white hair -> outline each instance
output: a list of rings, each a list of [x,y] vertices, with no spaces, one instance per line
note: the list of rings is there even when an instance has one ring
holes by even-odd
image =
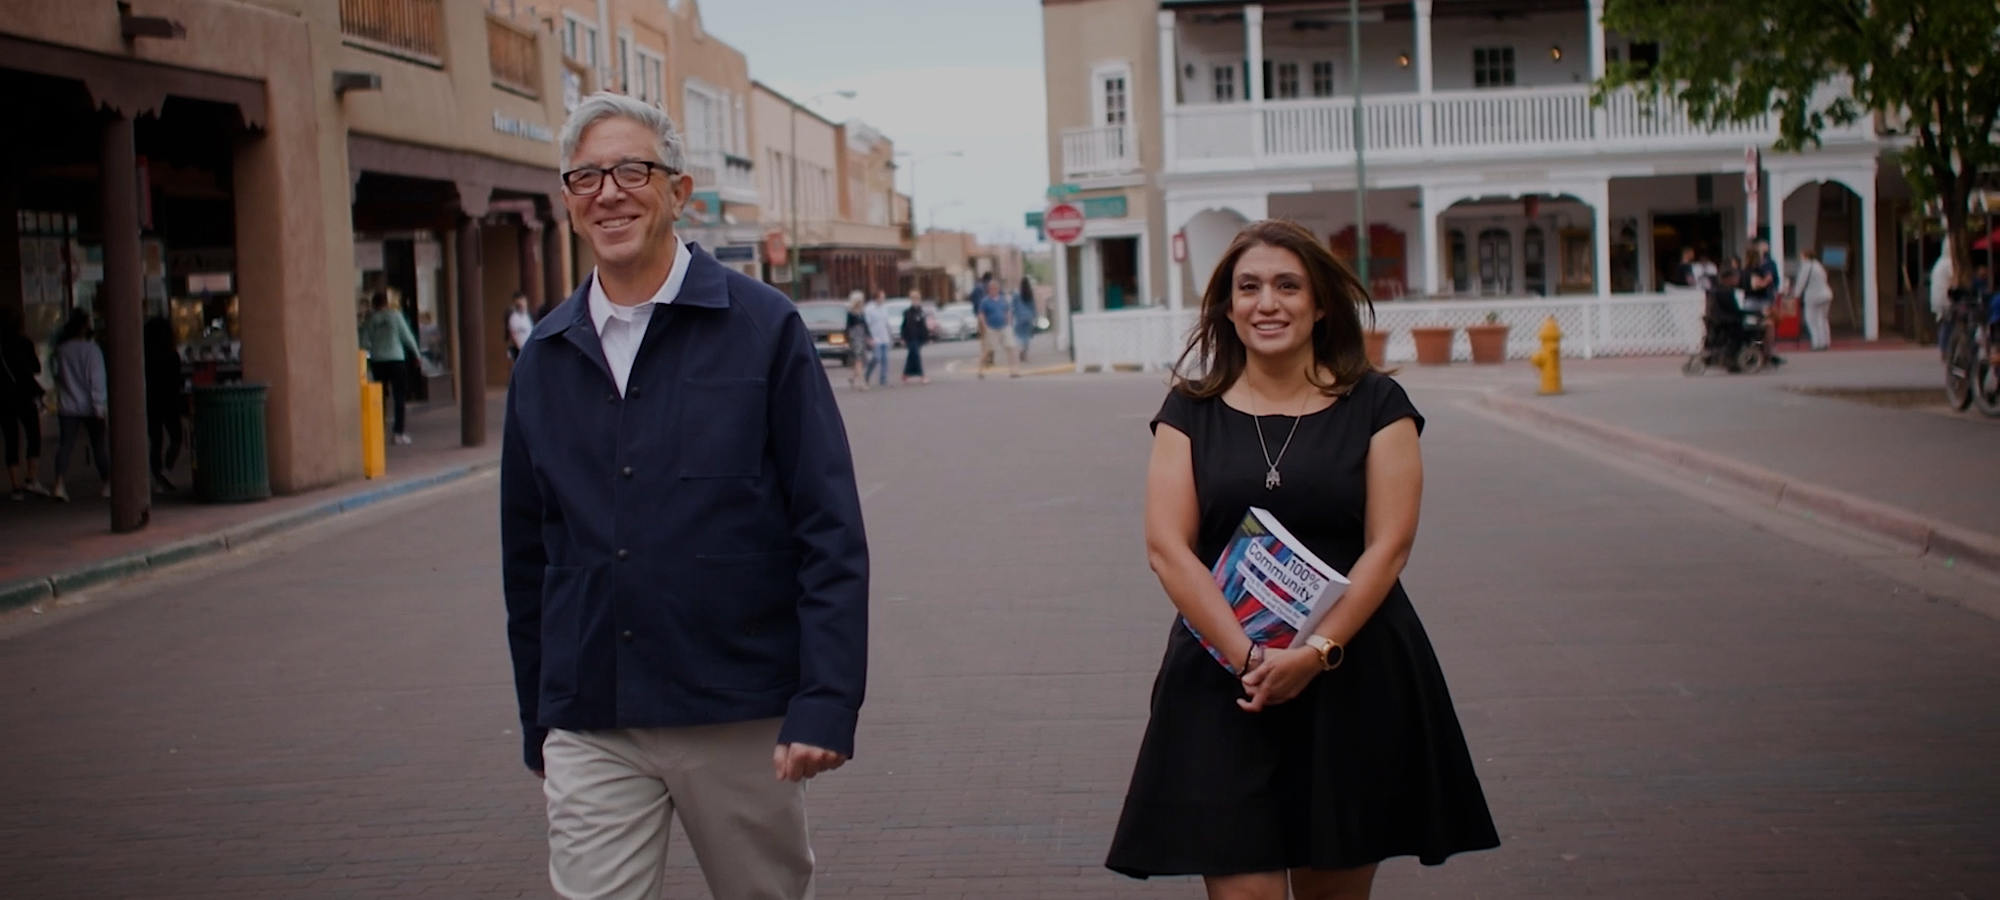
[[[566,171],[572,167],[574,155],[585,131],[598,121],[609,118],[625,118],[643,125],[654,135],[656,152],[659,162],[678,173],[686,172],[684,140],[672,119],[665,111],[628,96],[607,92],[597,92],[585,98],[570,115],[562,127],[558,139],[562,168]]]

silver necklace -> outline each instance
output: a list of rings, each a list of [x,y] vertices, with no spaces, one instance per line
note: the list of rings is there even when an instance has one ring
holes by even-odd
[[[1293,438],[1302,419],[1305,405],[1309,402],[1310,396],[1306,400],[1301,402],[1299,414],[1295,416],[1291,428],[1275,459],[1269,452],[1261,426],[1261,419],[1255,412],[1254,402],[1255,398],[1253,393],[1253,425],[1256,429],[1261,451],[1267,464],[1267,471],[1265,477],[1265,486],[1267,490],[1274,490],[1281,485],[1281,475],[1278,467]]]

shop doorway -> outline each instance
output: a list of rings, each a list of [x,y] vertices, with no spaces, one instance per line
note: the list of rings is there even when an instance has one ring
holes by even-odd
[[[1653,265],[1655,284],[1673,284],[1677,278],[1682,248],[1693,246],[1699,257],[1720,264],[1722,260],[1723,224],[1721,214],[1713,212],[1676,214],[1654,214],[1651,239],[1653,244]]]
[[[1097,248],[1101,267],[1104,309],[1108,310],[1147,305],[1139,292],[1138,261],[1138,237],[1133,237],[1099,239]]]

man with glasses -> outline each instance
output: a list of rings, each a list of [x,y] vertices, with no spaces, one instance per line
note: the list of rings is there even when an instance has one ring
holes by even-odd
[[[788,299],[676,238],[674,224],[692,191],[680,135],[664,112],[628,97],[599,93],[579,104],[560,133],[563,195],[571,226],[592,250],[597,267],[575,293],[536,326],[513,369],[505,425],[501,494],[504,590],[527,768],[545,777],[552,885],[565,898],[657,897],[662,893],[670,820],[679,817],[717,900],[810,897],[814,863],[805,824],[803,781],[851,757],[866,668],[867,555],[849,445],[809,332]]]

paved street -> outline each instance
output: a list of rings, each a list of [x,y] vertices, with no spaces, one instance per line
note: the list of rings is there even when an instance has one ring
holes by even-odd
[[[1632,472],[1630,466],[1505,426],[1445,379],[1412,371],[1413,396],[1429,417],[1425,518],[1406,582],[1439,650],[1505,845],[1428,870],[1402,859],[1385,865],[1377,895],[1386,898],[1980,898],[2000,896],[2000,669],[2000,622],[1867,565],[1868,545],[1826,541]],[[539,783],[520,769],[498,587],[493,479],[487,476],[281,537],[268,546],[90,597],[79,605],[0,619],[0,716],[12,726],[0,779],[0,894],[20,898],[547,897]],[[859,463],[875,565],[871,686],[856,761],[812,785],[812,815],[824,897],[1196,898],[1194,881],[1128,882],[1101,869],[1171,613],[1142,557],[1140,511],[1147,422],[1164,390],[1155,376],[1109,375],[970,381],[849,394],[836,370]],[[670,897],[706,897],[684,842],[676,841]]]

